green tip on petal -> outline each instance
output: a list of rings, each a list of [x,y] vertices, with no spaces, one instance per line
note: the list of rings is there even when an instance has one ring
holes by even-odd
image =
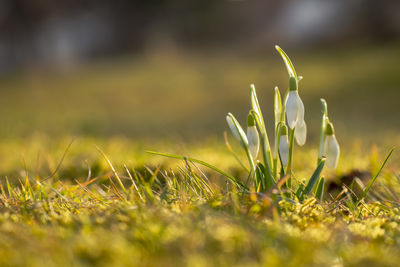
[[[290,91],[294,91],[298,89],[298,82],[296,78],[294,77],[290,77],[289,80],[289,89]]]
[[[334,134],[334,128],[332,123],[328,122],[325,127],[325,135],[330,136]]]
[[[282,136],[283,135],[287,135],[288,133],[288,129],[286,125],[282,125],[280,131],[280,135]]]
[[[247,125],[248,127],[255,126],[255,119],[253,115],[252,116],[251,111],[248,115],[247,120]]]

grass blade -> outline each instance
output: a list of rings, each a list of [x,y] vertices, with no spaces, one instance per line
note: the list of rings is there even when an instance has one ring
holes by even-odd
[[[239,186],[243,189],[247,191],[249,189],[234,177],[223,171],[212,165],[205,162],[204,161],[189,157],[182,156],[178,155],[163,153],[151,151],[145,151],[148,153],[161,156],[177,159],[186,160],[194,162],[200,164],[213,170],[219,173],[227,178],[235,184]]]
[[[251,172],[248,169],[243,163],[240,159],[238,155],[233,151],[233,149],[230,144],[228,138],[227,133],[228,132],[224,131],[224,136],[225,144],[228,150],[233,156],[235,159],[246,172]]]
[[[387,162],[394,150],[394,148],[392,148],[387,155],[385,159],[380,167],[378,171],[371,180],[370,180],[368,184],[363,191],[360,197],[357,201],[355,205],[356,206],[366,197],[370,189],[376,180],[377,178],[380,174],[383,168],[386,164]]]
[[[104,158],[108,164],[112,171],[120,186],[125,193],[127,192],[127,191],[114,167],[111,162],[110,160],[104,152],[96,145],[95,146],[96,148],[99,152]]]

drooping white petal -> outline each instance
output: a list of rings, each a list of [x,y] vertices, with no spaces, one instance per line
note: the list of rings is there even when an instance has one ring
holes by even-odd
[[[302,122],[300,121],[304,121],[304,105],[299,95],[297,93],[297,102],[298,108],[297,119],[297,123]]]
[[[286,112],[287,122],[290,128],[292,129],[295,127],[298,115],[299,109],[299,104],[298,97],[299,99],[298,93],[295,89],[294,91],[290,91],[287,98],[286,99],[286,104],[285,102],[286,108]]]
[[[307,127],[304,118],[304,105],[300,97],[298,95],[297,101],[298,107],[298,111],[296,124],[295,137],[297,144],[301,146],[305,144],[306,140],[307,131]]]
[[[238,123],[236,128],[232,118],[228,115],[227,117],[226,115],[226,120],[233,134],[238,141],[241,142],[242,142],[241,139],[242,137],[245,143],[245,144],[242,145],[247,145],[248,143],[248,141],[245,133],[242,128]]]
[[[279,152],[282,164],[285,168],[287,166],[289,157],[289,149],[288,136],[286,135],[282,135],[280,136],[279,145]]]
[[[247,136],[248,140],[249,148],[250,153],[253,159],[256,159],[257,156],[259,151],[259,147],[260,143],[259,136],[256,126],[249,126],[247,129]]]
[[[329,168],[335,169],[337,166],[340,153],[340,148],[338,143],[335,137],[335,135],[327,135],[325,138],[324,145],[323,154],[326,158],[326,163]]]
[[[296,128],[294,134],[295,134],[295,138],[298,145],[303,146],[305,143],[306,142],[307,128],[306,124],[304,120],[300,121],[299,120],[296,124]]]

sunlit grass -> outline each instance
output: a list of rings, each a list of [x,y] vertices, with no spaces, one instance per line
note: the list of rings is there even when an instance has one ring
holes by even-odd
[[[280,202],[278,206],[261,197],[243,195],[236,190],[231,191],[222,178],[217,174],[183,161],[169,161],[142,153],[140,146],[128,140],[76,139],[69,149],[60,167],[55,171],[69,142],[69,138],[48,142],[38,138],[22,143],[7,144],[7,149],[25,151],[26,173],[23,163],[13,163],[8,166],[11,170],[21,170],[9,177],[10,186],[2,177],[0,224],[0,249],[2,266],[37,266],[130,265],[165,266],[187,265],[210,266],[270,265],[274,266],[291,265],[323,266],[336,264],[353,265],[396,265],[400,258],[398,236],[400,232],[398,202],[399,184],[394,177],[392,168],[386,169],[373,187],[374,191],[368,198],[368,203],[351,212],[343,202],[329,200],[319,203],[312,198],[303,203]],[[210,142],[191,146],[190,154],[212,162],[244,180],[247,174],[235,167],[237,162],[223,148]],[[384,154],[352,149],[344,152],[337,172],[326,174],[328,178],[335,178],[337,173],[349,173],[352,168],[359,167],[368,172],[374,172],[374,166],[383,160]],[[316,150],[305,150],[297,153],[294,166],[307,176],[311,175],[315,166]],[[123,182],[125,190],[118,184],[110,166],[92,144],[97,145],[107,156]],[[171,144],[152,144],[167,150],[172,149]],[[42,150],[40,158],[52,160],[36,162],[38,149]],[[142,169],[146,161],[149,169]],[[88,165],[92,173],[88,178]],[[124,163],[133,179],[130,179]]]

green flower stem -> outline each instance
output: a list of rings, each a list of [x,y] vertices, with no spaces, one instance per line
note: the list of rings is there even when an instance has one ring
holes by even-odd
[[[274,148],[273,159],[273,176],[274,176],[276,180],[278,176],[277,177],[278,165],[277,167],[278,159],[278,148],[280,139],[280,135],[281,131],[280,132],[281,127],[284,122],[282,121],[281,121],[276,125],[275,130]]]
[[[324,143],[324,139],[325,133],[324,134],[325,126],[325,122],[327,118],[328,114],[327,105],[326,100],[321,98],[322,112],[322,119],[320,131],[320,140],[319,147],[318,160],[318,164],[320,163],[322,159],[323,147]]]
[[[322,155],[324,140],[324,122],[321,123],[320,138],[319,148],[318,159],[318,163],[317,161],[318,165],[320,163],[322,159]]]
[[[267,134],[264,123],[262,117],[260,117],[258,113],[253,110],[252,109],[251,113],[254,117],[256,119],[256,123],[260,133],[260,140],[262,151],[264,162],[265,163],[264,174],[268,182],[267,184],[270,182],[275,182],[275,180],[273,176],[271,166],[272,168],[272,157],[270,149],[270,147]],[[252,105],[256,107],[258,106],[256,105]]]
[[[274,177],[277,177],[276,173],[277,169],[277,161],[279,138],[279,134],[278,127],[276,127],[274,142],[273,162],[273,167],[272,165],[273,173]]]
[[[267,149],[267,147],[269,147],[266,142],[265,138],[262,134],[261,141],[260,139],[261,143],[264,161],[265,162],[264,175],[267,180],[267,184],[269,184],[273,182],[275,182],[271,169],[271,160],[270,156],[271,156],[270,150]]]
[[[274,158],[273,161],[273,176],[276,177],[277,177],[277,161],[278,163],[277,158]]]
[[[250,175],[253,176],[255,175],[256,167],[254,163],[254,161],[251,155],[250,150],[246,147],[245,151],[249,161],[251,171]]]
[[[289,155],[288,164],[286,172],[290,177],[289,176],[288,183],[290,189],[291,187],[292,181],[292,166],[293,158],[294,140],[294,135],[295,129],[294,127],[291,131],[290,129],[289,138]]]

